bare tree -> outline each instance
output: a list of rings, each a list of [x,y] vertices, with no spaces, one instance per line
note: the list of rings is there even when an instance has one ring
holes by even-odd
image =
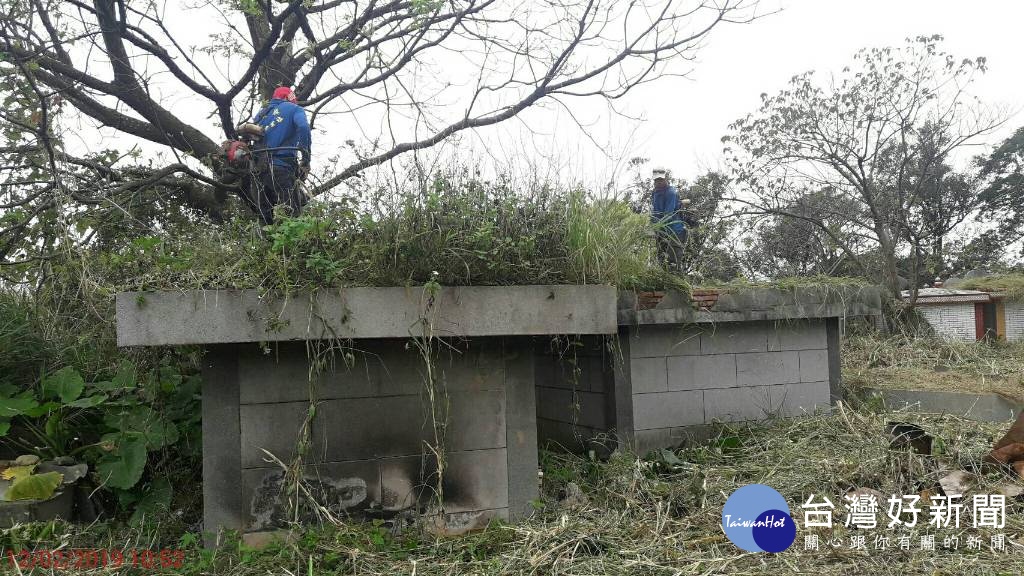
[[[782,216],[808,222],[826,235],[865,276],[878,278],[897,299],[904,283],[898,263],[912,240],[919,246],[927,237],[922,228],[935,223],[926,205],[936,199],[933,176],[956,151],[1002,123],[967,91],[976,75],[985,71],[985,59],[959,60],[939,49],[940,36],[911,39],[903,48],[864,49],[855,56],[856,67],[818,84],[812,72],[793,77],[788,88],[774,96],[762,95],[761,110],[732,124],[726,150],[742,185],[733,199],[743,206],[743,214]],[[810,192],[818,195],[817,213],[797,213],[788,209]],[[877,249],[880,266],[876,266],[856,247],[866,242]],[[942,217],[942,226],[958,221],[959,213]]]
[[[35,224],[35,218],[58,204],[126,211],[127,202],[147,204],[160,200],[220,219],[232,188],[216,181],[220,142],[280,84],[292,85],[315,126],[344,121],[363,135],[349,140],[353,156],[320,170],[313,195],[329,190],[362,171],[405,153],[429,148],[460,132],[503,122],[541,103],[565,108],[571,115],[577,98],[599,97],[613,103],[638,86],[667,75],[683,75],[703,40],[719,24],[746,22],[758,17],[756,0],[258,0],[185,0],[171,5],[147,0],[11,0],[0,4],[0,49],[5,63],[0,69],[9,106],[2,119],[10,129],[3,153],[10,177],[0,192],[0,210],[20,209],[0,230],[0,258],[12,254],[3,244]],[[130,136],[166,152],[170,161],[154,161],[152,156],[124,158],[121,151],[74,150],[73,143],[58,126],[58,118],[84,119],[81,131],[101,128]],[[216,29],[201,46],[192,46],[199,24]],[[15,167],[33,170],[39,178],[24,183]],[[362,125],[365,117],[379,121],[376,130]]]

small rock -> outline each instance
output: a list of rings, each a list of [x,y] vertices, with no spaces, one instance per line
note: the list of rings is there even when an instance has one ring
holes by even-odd
[[[570,508],[586,506],[590,501],[576,482],[569,482],[565,489],[565,495],[560,501],[560,505]]]
[[[14,465],[19,466],[30,466],[40,463],[40,458],[35,455],[21,455],[14,460]]]

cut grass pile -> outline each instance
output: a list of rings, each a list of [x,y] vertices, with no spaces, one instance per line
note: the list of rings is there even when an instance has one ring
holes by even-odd
[[[855,410],[845,408],[835,414],[769,422],[759,427],[723,428],[715,441],[642,459],[620,454],[603,463],[565,454],[543,453],[543,499],[535,518],[517,525],[494,524],[485,531],[461,537],[434,538],[412,527],[395,534],[386,523],[349,523],[298,530],[294,539],[259,551],[233,545],[214,553],[198,549],[196,534],[176,534],[164,518],[134,530],[98,525],[85,528],[58,523],[25,526],[3,532],[0,541],[6,550],[67,548],[140,549],[181,548],[186,553],[181,573],[233,576],[351,574],[374,575],[417,574],[591,574],[708,575],[712,574],[921,575],[991,575],[1024,573],[1024,505],[1010,501],[1004,529],[973,529],[971,512],[965,507],[959,528],[930,526],[927,503],[916,527],[887,529],[886,504],[881,504],[876,530],[846,528],[843,495],[851,488],[872,488],[884,494],[937,494],[937,481],[951,470],[974,469],[1007,424],[982,424],[949,416],[873,412],[869,405]],[[785,497],[798,524],[804,523],[800,506],[814,493],[816,503],[825,495],[836,505],[833,528],[798,529],[795,545],[781,554],[744,553],[725,539],[720,526],[723,503],[731,492],[753,482],[772,486]],[[935,438],[935,456],[926,457],[891,448],[885,424],[892,420],[916,423]],[[1011,481],[1001,472],[984,473],[966,493],[989,493]],[[989,548],[992,534],[1005,534],[1007,553],[998,553]],[[920,537],[927,534],[935,535],[935,551],[921,550]],[[805,535],[818,534],[820,551],[805,550]],[[890,537],[887,550],[875,549],[875,536]],[[967,550],[970,536],[982,538],[982,550]],[[570,483],[578,485],[583,497],[559,499],[574,490]],[[909,550],[900,550],[898,537],[910,536]],[[863,535],[866,550],[851,546]]]
[[[902,334],[889,337],[872,334],[849,337],[844,341],[842,355],[844,383],[851,388],[865,386],[897,389],[942,391],[972,393],[995,393],[1024,404],[1024,342],[1004,342],[984,343],[949,340],[936,337],[914,337]]]

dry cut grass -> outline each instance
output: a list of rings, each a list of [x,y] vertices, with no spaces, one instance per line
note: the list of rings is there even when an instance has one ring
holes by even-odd
[[[865,336],[855,336],[845,340],[843,346],[843,377],[846,385],[855,388],[863,386],[913,390],[945,391],[978,394],[983,393],[994,393],[1024,404],[1024,343],[984,343],[953,341],[934,337],[913,337],[905,335],[884,337],[872,334]]]
[[[350,574],[374,575],[513,574],[620,575],[800,574],[831,575],[987,575],[1024,573],[1024,505],[1010,501],[1004,529],[975,529],[966,508],[959,528],[934,528],[928,524],[927,506],[917,527],[886,529],[885,507],[879,512],[879,529],[846,528],[842,496],[851,488],[870,488],[885,494],[939,495],[938,481],[952,470],[977,471],[980,459],[1006,425],[982,424],[949,416],[875,412],[864,406],[856,411],[845,407],[833,414],[770,422],[758,427],[723,428],[713,441],[674,452],[665,452],[646,458],[616,453],[609,461],[595,461],[574,455],[543,453],[543,496],[534,518],[516,525],[497,524],[469,536],[436,538],[414,527],[383,522],[342,524],[302,529],[293,540],[258,551],[233,546],[215,553],[202,552],[187,534],[185,573],[236,576]],[[729,542],[720,529],[722,507],[731,492],[751,482],[772,486],[785,497],[798,524],[804,522],[800,506],[812,495],[828,497],[836,506],[834,528],[799,529],[796,543],[781,554],[744,553]],[[63,525],[21,527],[2,534],[3,547],[180,547],[179,534],[163,540],[152,527],[125,531],[100,525],[84,529]],[[916,423],[935,438],[933,456],[923,456],[892,448],[885,426],[892,420]],[[976,473],[966,489],[968,503],[972,493],[989,493],[1007,485],[1024,487],[1001,472]],[[993,534],[1005,534],[1007,552],[999,553],[988,548]],[[928,534],[935,535],[935,551],[920,549],[920,538]],[[820,550],[805,550],[806,535],[818,534]],[[972,535],[983,542],[982,550],[968,550],[966,543]],[[888,549],[875,549],[875,536],[891,538]],[[910,537],[910,550],[901,550],[896,541],[903,535]],[[866,549],[851,546],[863,535]],[[943,547],[957,537],[957,549]]]

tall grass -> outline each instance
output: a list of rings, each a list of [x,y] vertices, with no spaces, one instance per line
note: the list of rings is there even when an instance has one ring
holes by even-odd
[[[589,199],[584,193],[540,186],[523,192],[500,182],[438,178],[428,187],[367,201],[345,200],[311,206],[300,218],[284,218],[263,230],[255,222],[237,221],[221,227],[198,227],[176,235],[122,240],[121,247],[88,253],[85,262],[94,278],[114,290],[216,288],[313,288],[317,287],[421,285],[435,278],[443,285],[610,284],[628,289],[685,287],[685,281],[663,270],[654,257],[654,229],[646,217],[633,212],[625,202]]]

